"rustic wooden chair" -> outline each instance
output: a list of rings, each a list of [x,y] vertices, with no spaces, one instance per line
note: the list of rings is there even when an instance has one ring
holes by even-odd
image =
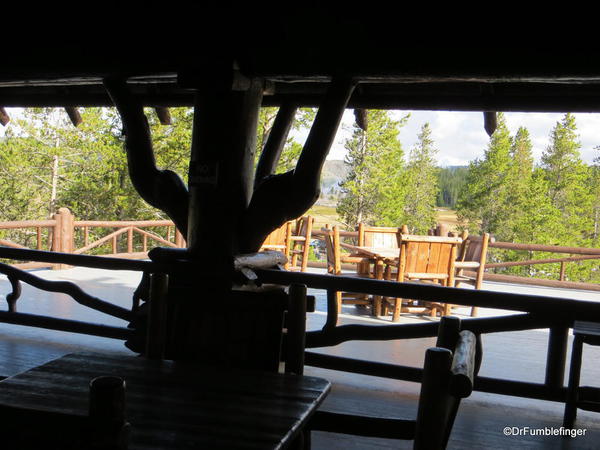
[[[424,236],[401,234],[399,256],[398,261],[388,262],[385,279],[394,279],[399,282],[415,281],[439,283],[445,286],[454,286],[455,262],[458,247],[462,242],[462,238],[452,237]],[[451,305],[432,302],[425,302],[415,309],[413,300],[406,301],[413,306],[408,306],[403,309],[410,312],[423,311],[428,310],[433,317],[438,311],[443,315],[448,315],[451,311]],[[393,302],[393,322],[398,321],[403,308],[403,302],[401,298],[385,300]]]
[[[358,246],[373,247],[378,247],[399,248],[399,242],[398,238],[401,233],[407,234],[408,230],[405,224],[403,227],[386,227],[370,226],[359,222],[358,229]]]
[[[477,289],[481,289],[485,269],[485,265],[487,256],[488,244],[494,241],[489,233],[485,233],[481,236],[469,236],[468,231],[464,231],[461,237],[463,241],[459,250],[457,260],[455,264],[456,273],[455,276],[455,287],[461,287],[462,284],[472,285]],[[478,307],[472,307],[471,312],[471,317],[476,317],[478,312]]]
[[[165,274],[153,274],[151,280],[145,357],[155,359],[192,360],[214,366],[260,370],[278,372],[283,361],[285,372],[301,374],[303,370],[306,315],[307,310],[314,310],[314,297],[307,297],[305,285],[292,284],[287,291],[277,286],[266,286],[252,290],[233,290],[228,294],[225,305],[208,302],[193,303],[185,312],[173,308],[168,300],[169,295],[177,295],[177,288],[167,292],[168,278]],[[193,314],[196,319],[187,329],[179,326],[178,316],[182,314]]]
[[[126,419],[125,402],[125,384],[122,378],[115,377],[98,377],[90,381],[89,412],[87,416],[54,412],[45,410],[29,409],[0,405],[0,418],[4,431],[2,441],[2,448],[20,450],[58,449],[75,450],[124,450],[128,448],[130,426]]]
[[[326,252],[327,256],[327,270],[329,274],[353,277],[369,278],[369,272],[359,269],[360,265],[368,264],[368,261],[360,257],[352,257],[341,253],[339,228],[335,226],[332,228],[322,228],[323,237],[325,241]],[[370,296],[363,294],[335,291],[327,291],[328,301],[328,322],[330,317],[335,317],[335,320],[331,319],[333,325],[337,324],[337,316],[341,311],[342,304],[350,304],[372,306],[372,300]],[[357,264],[356,272],[342,272],[342,264]],[[331,310],[330,305],[335,305],[335,311]]]
[[[308,264],[310,247],[310,243],[314,221],[314,218],[310,216],[305,216],[296,220],[295,229],[291,237],[290,250],[291,259],[288,270],[295,271],[305,272],[307,268]]]
[[[284,254],[289,261],[284,266],[284,268],[288,269],[290,256],[291,240],[294,223],[293,221],[288,221],[281,226],[270,233],[261,246],[260,250],[273,250],[278,251]]]
[[[358,415],[336,413],[322,410],[318,411],[309,425],[310,431],[322,431],[370,437],[393,439],[414,440],[413,448],[419,450],[438,450],[446,448],[461,400],[471,394],[481,358],[481,348],[477,337],[470,331],[461,331],[460,318],[448,316],[441,318],[436,347],[426,350],[417,415],[416,419],[411,420],[385,417],[370,417]]]

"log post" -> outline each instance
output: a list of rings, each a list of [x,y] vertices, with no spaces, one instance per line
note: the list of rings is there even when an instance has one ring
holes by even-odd
[[[132,253],[133,251],[133,227],[129,227],[127,233],[127,253]]]
[[[2,126],[6,126],[10,121],[10,118],[8,114],[5,109],[6,108],[0,107],[0,123]]]
[[[74,249],[74,218],[69,209],[64,207],[59,209],[57,213],[55,213],[53,217],[56,222],[53,230],[52,251],[64,253],[72,253]],[[63,264],[59,264],[52,267],[56,269],[65,269],[71,266]]]
[[[222,274],[230,272],[231,256],[239,252],[238,227],[250,201],[253,188],[253,172],[258,116],[263,90],[263,80],[250,80],[246,90],[236,90],[235,75],[222,72],[212,80],[206,81],[199,87],[196,100],[189,177],[189,189],[190,193],[187,242],[190,255],[209,265],[211,271]],[[222,80],[228,76],[230,83],[224,85]],[[209,262],[206,258],[207,254],[212,255]]]

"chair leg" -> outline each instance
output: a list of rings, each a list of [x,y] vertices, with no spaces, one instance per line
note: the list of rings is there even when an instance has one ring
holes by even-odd
[[[471,317],[477,317],[478,315],[478,307],[473,306],[471,310]]]
[[[577,413],[577,409],[578,393],[582,360],[582,355],[583,341],[581,335],[576,335],[574,339],[572,351],[567,396],[565,407],[563,423],[563,427],[571,429],[573,427]]]
[[[402,298],[395,298],[394,302],[394,306],[392,320],[394,322],[398,322],[400,319],[401,312],[402,306]]]

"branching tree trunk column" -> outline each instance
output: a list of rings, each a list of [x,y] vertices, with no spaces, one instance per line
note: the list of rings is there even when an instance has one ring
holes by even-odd
[[[207,84],[198,90],[195,111],[191,157],[189,171],[189,206],[187,242],[190,256],[201,264],[206,264],[209,271],[223,274],[232,267],[232,256],[239,252],[238,227],[251,199],[253,187],[253,172],[258,114],[262,99],[263,80],[248,80],[244,90],[234,90],[231,85]]]

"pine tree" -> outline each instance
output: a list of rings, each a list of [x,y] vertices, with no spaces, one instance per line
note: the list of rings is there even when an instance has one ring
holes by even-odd
[[[578,139],[575,118],[572,114],[568,113],[556,124],[551,133],[551,142],[542,156],[542,166],[548,186],[548,194],[552,203],[562,213],[562,231],[566,244],[582,244],[585,237],[589,237],[593,226],[591,222],[592,204],[592,195],[589,188],[590,170],[582,161],[579,150],[581,145]]]
[[[404,202],[405,224],[407,224],[411,233],[420,234],[425,233],[435,225],[436,221],[435,205],[438,192],[438,169],[435,162],[435,155],[437,151],[433,146],[430,125],[425,122],[418,137],[418,143],[411,151],[405,177],[407,188]]]
[[[341,184],[342,195],[338,203],[337,210],[343,222],[349,227],[354,227],[360,222],[372,224],[385,224],[395,220],[395,211],[403,211],[400,204],[404,196],[398,195],[404,185],[401,175],[403,168],[403,153],[401,145],[398,139],[399,128],[407,118],[397,121],[392,119],[388,112],[380,110],[368,110],[367,115],[367,127],[366,131],[354,124],[352,136],[345,141],[345,147],[348,151],[345,160],[350,167],[349,175]]]
[[[459,196],[457,207],[457,213],[459,220],[467,225],[473,231],[478,228],[481,232],[499,233],[505,225],[508,192],[510,188],[506,182],[510,164],[510,152],[512,141],[505,120],[504,115],[500,113],[496,130],[492,136],[482,159],[478,159],[470,163],[466,182],[464,188]]]

